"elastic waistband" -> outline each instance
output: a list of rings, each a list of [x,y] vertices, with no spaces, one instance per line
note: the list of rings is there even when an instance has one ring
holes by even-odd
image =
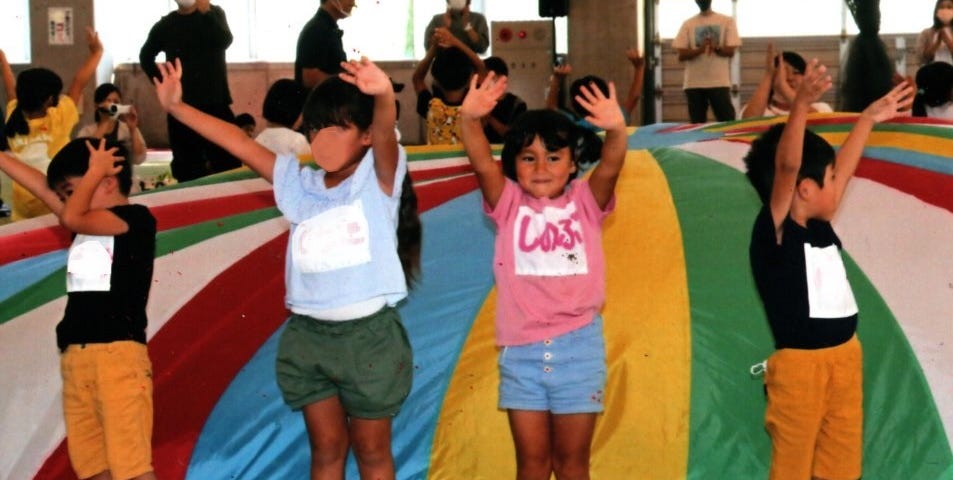
[[[845,350],[853,350],[860,347],[860,343],[856,333],[850,338],[841,344],[830,347],[815,349],[807,349],[785,348],[779,349],[775,351],[776,354],[784,352],[788,352],[802,356],[812,356],[820,358],[831,355],[835,355],[840,353]]]
[[[351,320],[337,321],[318,319],[310,316],[293,313],[290,317],[289,323],[294,323],[296,327],[302,328],[321,333],[334,334],[342,334],[363,327],[372,322],[398,315],[396,309],[392,306],[386,305],[376,312],[370,315]]]
[[[118,341],[104,343],[71,344],[61,351],[65,353],[73,351],[112,351],[121,348],[128,348],[138,346],[146,349],[146,345],[140,342],[132,340],[124,340]]]

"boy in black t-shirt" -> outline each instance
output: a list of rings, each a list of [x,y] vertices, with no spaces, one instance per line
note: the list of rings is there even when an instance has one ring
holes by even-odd
[[[63,404],[70,461],[78,478],[155,479],[151,458],[152,414],[152,372],[146,346],[146,308],[152,277],[157,222],[146,207],[129,203],[128,196],[132,182],[130,165],[121,146],[106,145],[104,139],[80,138],[68,143],[52,159],[46,176],[9,155],[0,153],[0,169],[45,203],[65,227],[75,233],[67,261],[67,303],[63,318],[56,327],[57,343],[62,353]]]
[[[754,142],[745,160],[748,176],[764,204],[754,223],[750,248],[751,269],[778,349],[767,361],[765,380],[767,396],[766,427],[772,440],[771,479],[794,478],[855,479],[861,477],[862,453],[862,351],[856,336],[857,308],[840,255],[841,243],[829,222],[837,210],[847,184],[860,161],[864,145],[874,124],[897,116],[899,110],[907,110],[912,103],[913,87],[903,83],[866,108],[837,153],[820,137],[806,129],[806,118],[812,103],[831,87],[831,78],[815,59],[809,63],[797,92],[787,124],[775,125]]]

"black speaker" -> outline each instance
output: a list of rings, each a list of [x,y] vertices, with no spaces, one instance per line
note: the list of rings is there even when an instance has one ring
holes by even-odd
[[[569,4],[569,0],[539,0],[538,16],[543,17],[559,17],[568,15]]]

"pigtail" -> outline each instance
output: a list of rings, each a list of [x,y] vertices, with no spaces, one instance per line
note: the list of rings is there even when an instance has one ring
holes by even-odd
[[[418,214],[418,201],[409,172],[404,175],[402,184],[397,227],[396,233],[398,242],[397,251],[405,277],[409,289],[419,277],[422,236],[422,226]]]
[[[926,103],[924,98],[925,92],[923,88],[919,88],[916,93],[912,105],[912,111],[911,115],[914,117],[926,117]]]
[[[19,135],[29,135],[29,126],[22,108],[18,103],[17,107],[12,111],[4,128],[3,132],[3,136],[9,139]]]
[[[601,159],[603,140],[595,131],[589,129],[577,126],[576,128],[578,137],[576,141],[576,147],[574,150],[575,159],[578,166],[581,170],[586,170]]]

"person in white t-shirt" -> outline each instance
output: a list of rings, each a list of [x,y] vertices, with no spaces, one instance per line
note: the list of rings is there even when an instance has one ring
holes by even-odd
[[[730,61],[741,42],[734,19],[710,10],[711,0],[695,0],[701,12],[683,23],[671,46],[678,51],[678,60],[685,63],[684,82],[683,87],[687,98],[690,118],[692,123],[703,123],[707,121],[707,111],[710,104],[717,121],[735,120],[735,112],[730,95]]]
[[[951,93],[953,89],[953,65],[945,62],[934,62],[920,68],[916,75],[916,82],[917,90],[912,109],[913,116],[937,118],[953,120],[953,103]]]
[[[262,115],[267,122],[266,127],[254,140],[278,155],[293,155],[299,158],[310,155],[310,145],[305,136],[294,130],[294,125],[301,114],[307,92],[300,84],[290,79],[280,79],[273,83],[266,95],[263,105]]]

